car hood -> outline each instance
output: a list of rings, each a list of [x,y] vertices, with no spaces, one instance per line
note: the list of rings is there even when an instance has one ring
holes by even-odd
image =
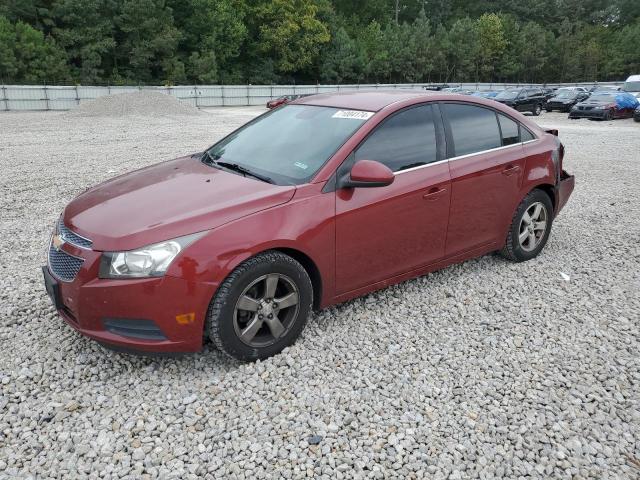
[[[75,232],[92,240],[94,249],[100,251],[128,250],[168,239],[215,228],[229,222],[251,214],[289,201],[297,189],[293,186],[278,186],[218,169],[204,164],[192,157],[183,157],[144,168],[115,178],[87,190],[72,201],[64,211],[64,223]]]

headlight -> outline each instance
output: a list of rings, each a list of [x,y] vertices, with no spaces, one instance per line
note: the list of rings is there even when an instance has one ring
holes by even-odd
[[[134,250],[119,252],[102,252],[99,275],[100,278],[134,278],[157,277],[163,276],[172,262],[181,251],[194,241],[202,236],[204,232],[197,233],[158,243]]]
[[[602,106],[594,106],[593,109],[596,110],[602,110],[606,107]]]

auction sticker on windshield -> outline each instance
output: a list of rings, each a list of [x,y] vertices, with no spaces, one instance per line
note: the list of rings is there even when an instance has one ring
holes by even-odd
[[[353,110],[339,110],[332,115],[332,118],[357,119],[364,120],[370,119],[369,118],[374,115],[374,112],[363,111]]]

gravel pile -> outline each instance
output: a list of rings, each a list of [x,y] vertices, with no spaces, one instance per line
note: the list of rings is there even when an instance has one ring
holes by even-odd
[[[129,116],[133,115],[138,116],[194,115],[198,115],[200,111],[195,107],[181,101],[170,95],[151,91],[144,90],[134,93],[127,93],[104,96],[99,98],[81,103],[77,108],[69,111],[65,115],[71,117],[94,117],[99,116],[116,117]]]
[[[570,203],[554,225],[549,245],[537,260],[516,265],[491,254],[314,314],[298,343],[276,357],[252,365],[229,361],[209,345],[201,353],[176,359],[137,358],[113,353],[76,334],[56,316],[42,287],[40,267],[51,226],[66,203],[85,188],[111,176],[182,154],[199,150],[258,113],[258,109],[222,109],[192,117],[96,118],[91,123],[56,113],[13,113],[0,115],[0,201],[2,205],[0,255],[0,478],[272,478],[393,478],[470,479],[513,478],[634,479],[640,476],[640,275],[640,157],[640,127],[629,121],[604,122],[566,121],[566,115],[544,113],[539,123],[559,128],[567,150],[566,167],[577,175],[577,186]]]

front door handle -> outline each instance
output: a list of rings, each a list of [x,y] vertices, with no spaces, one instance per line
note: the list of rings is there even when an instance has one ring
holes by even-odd
[[[432,201],[436,200],[446,193],[446,189],[444,188],[432,187],[428,192],[423,195],[423,199],[430,201]]]
[[[506,167],[502,172],[503,175],[509,176],[519,172],[520,171],[520,167],[517,165],[510,165]]]

